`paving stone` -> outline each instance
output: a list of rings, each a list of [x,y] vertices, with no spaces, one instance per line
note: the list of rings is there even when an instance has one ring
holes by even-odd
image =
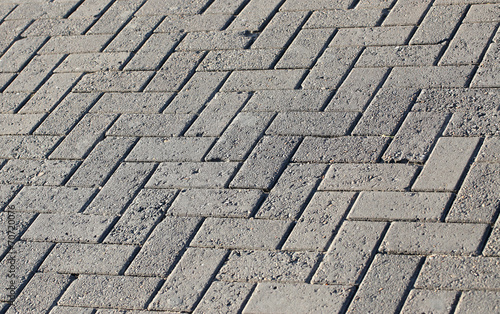
[[[160,283],[160,278],[133,277],[129,276],[107,276],[85,275],[80,275],[69,287],[58,302],[59,305],[94,307],[111,307],[135,309],[140,309],[144,308]]]
[[[272,68],[273,61],[281,54],[281,49],[240,49],[238,50],[225,50],[211,51],[199,66],[198,71],[217,71],[240,70],[263,70]]]
[[[105,132],[117,118],[117,116],[113,114],[96,114],[88,113],[79,122],[58,146],[55,150],[49,157],[51,159],[82,159],[87,156],[97,141],[102,138]]]
[[[498,102],[496,101],[500,94],[496,89],[471,89],[459,88],[457,89],[423,89],[412,109],[412,111],[425,111],[448,112],[459,112],[493,110],[498,107]]]
[[[191,15],[200,13],[201,10],[206,7],[209,1],[205,0],[191,0],[187,1],[179,0],[148,0],[135,15],[147,15],[145,16],[154,15]]]
[[[4,73],[0,73],[0,92],[4,88],[10,84],[10,82],[14,79],[15,75],[14,74]],[[0,25],[2,25],[1,23]]]
[[[145,41],[162,19],[161,17],[145,16],[141,16],[137,17],[133,17],[119,33],[112,40],[106,47],[104,51],[107,52],[128,52],[137,51],[140,45]]]
[[[480,66],[473,79],[470,87],[500,87],[500,78],[498,75],[499,66]]]
[[[21,20],[3,20],[0,26],[0,52],[2,53],[9,48],[12,41],[16,38],[31,24],[31,20],[25,19]]]
[[[464,65],[462,66],[429,66],[414,68],[416,67],[397,67],[392,70],[384,86],[386,87],[407,88],[434,88],[465,87],[471,76],[472,67]]]
[[[244,112],[237,115],[229,125],[220,138],[205,158],[207,160],[230,160],[235,161],[244,160],[247,155],[261,136],[273,117],[274,113],[265,112],[251,113]]]
[[[448,40],[465,12],[467,7],[464,5],[437,6],[433,5],[428,12],[412,37],[410,41],[410,45],[419,44],[436,44]]]
[[[358,116],[358,114],[353,112],[283,112],[278,114],[266,131],[266,134],[275,135],[293,135],[326,136],[339,136],[346,135],[354,122]]]
[[[457,295],[457,291],[435,290],[430,290],[412,289],[402,309],[401,313],[409,314],[411,313],[415,314],[424,312],[425,313],[450,313],[454,304]]]
[[[441,256],[428,256],[422,268],[415,284],[415,288],[432,289],[462,290],[479,289],[498,289],[500,281],[498,277],[500,273],[500,262],[498,257],[493,257]]]
[[[430,0],[421,1],[419,0],[412,0],[408,1],[397,1],[390,11],[389,15],[384,19],[383,26],[400,25],[417,25],[428,8],[432,1]]]
[[[15,195],[20,190],[22,186],[20,185],[15,185],[1,184],[0,187],[0,209],[4,209],[4,206],[8,204]]]
[[[29,38],[20,39],[14,42],[12,46],[1,56],[0,61],[0,72],[20,72],[23,68],[30,60],[45,41],[47,39],[44,37],[35,37]]]
[[[76,10],[68,17],[72,19],[78,19],[86,17],[96,17],[100,16],[103,11],[109,7],[112,1],[110,0],[103,1],[101,0],[86,0],[80,4]]]
[[[263,24],[267,22],[273,15],[279,6],[281,1],[277,0],[265,1],[267,0],[251,0],[245,6],[235,19],[229,26],[228,29],[233,30],[241,30],[256,31],[261,30]]]
[[[333,138],[311,137],[305,137],[297,151],[291,159],[295,162],[307,162],[346,163],[363,163],[376,162],[385,146],[387,145],[388,139],[381,137],[342,136]]]
[[[412,188],[415,191],[454,191],[457,187],[457,185],[478,143],[478,138],[444,138],[439,138],[423,169]]]
[[[497,23],[474,23],[472,24],[462,24],[450,43],[448,48],[440,61],[440,65],[469,64],[477,64],[481,55],[497,26]]]
[[[441,45],[421,45],[409,46],[405,45],[401,46],[386,46],[368,47],[364,50],[359,59],[356,63],[355,67],[391,67],[414,66],[430,66],[434,64],[443,49],[444,45],[440,44]]]
[[[308,164],[289,164],[273,188],[269,193],[266,199],[256,214],[256,218],[279,219],[296,219],[298,215],[304,207],[309,197],[326,171],[326,165]]]
[[[398,126],[402,121],[415,99],[419,91],[412,89],[384,88],[379,90],[375,97],[371,102],[356,126],[352,133],[355,135],[384,135],[389,136],[394,134]]]
[[[230,188],[253,188],[270,189],[288,162],[299,143],[299,137],[288,137],[266,136],[261,139],[240,169],[230,184]]]
[[[388,148],[382,157],[383,161],[401,161],[418,162],[423,163],[427,158],[433,145],[436,141],[446,122],[450,115],[444,113],[422,112],[410,112],[407,116]]]
[[[205,249],[195,248],[189,248],[181,259],[149,306],[148,309],[158,309],[191,311],[202,296],[213,276],[216,272],[220,264],[228,253],[224,250]],[[203,263],[199,263],[200,259]]]
[[[223,132],[227,127],[241,108],[247,101],[249,94],[245,93],[232,92],[230,93],[217,93],[208,103],[191,126],[185,133],[185,136],[221,136]]]
[[[460,299],[457,305],[456,313],[469,313],[473,312],[482,313],[492,313],[496,311],[500,308],[500,293],[495,291],[467,291],[462,294]]]
[[[207,31],[219,31],[224,28],[232,17],[232,14],[223,14],[223,12],[218,12],[218,14],[207,14],[185,15],[168,15],[155,30],[155,32],[162,33],[177,33]],[[210,8],[215,4],[212,3],[209,8]]]
[[[150,311],[144,310],[127,310],[107,309],[100,309],[98,310],[97,310],[96,314],[146,314],[150,313]],[[155,313],[162,314],[174,314],[179,312],[163,311],[154,311]]]
[[[129,58],[129,54],[125,52],[119,53],[93,53],[75,54],[71,54],[56,68],[54,72],[87,72],[110,71],[115,71],[121,69],[125,61]]]
[[[0,243],[0,253],[3,257],[9,248],[10,250],[16,242],[28,227],[35,217],[35,214],[16,212],[12,211],[16,209],[10,206],[6,207],[4,211],[0,212],[0,225],[3,227],[0,230],[0,234],[1,238]],[[7,259],[9,256],[7,253]]]
[[[250,99],[243,109],[243,111],[269,111],[273,112],[277,111],[281,112],[286,111],[320,111],[323,107],[326,101],[328,100],[331,93],[330,91],[316,90],[263,90],[254,92]]]
[[[492,4],[475,4],[471,5],[463,22],[464,23],[471,23],[492,22],[500,22],[499,14],[500,16],[500,5],[491,3]]]
[[[47,311],[51,308],[58,298],[64,291],[64,290],[70,283],[72,279],[69,275],[55,274],[48,274],[36,273],[5,313],[11,314],[16,313],[40,313],[40,311]],[[39,288],[43,286],[43,291]]]
[[[248,218],[254,211],[261,201],[264,195],[261,191],[257,190],[235,189],[188,189],[186,190],[181,190],[169,210],[169,214],[177,216],[193,216],[197,217],[201,216],[216,217],[239,217]]]
[[[3,93],[1,94],[0,95],[0,113],[12,113],[17,112],[22,105],[27,101],[29,94],[27,93]]]
[[[100,191],[89,206],[85,211],[85,214],[112,215],[117,215],[121,213],[127,205],[135,196],[152,173],[155,165],[150,163],[122,163]]]
[[[106,179],[114,170],[117,166],[117,164],[130,149],[135,142],[135,138],[129,138],[107,137],[103,141],[99,142],[82,163],[68,181],[66,185],[69,186],[86,186],[90,187],[101,186]]]
[[[179,136],[182,131],[183,131],[193,118],[193,114],[122,114],[109,130],[105,133],[109,136]]]
[[[19,136],[15,135],[11,136],[7,135],[8,136],[0,136],[0,145],[3,151],[0,154],[0,158],[13,159],[35,159],[44,158],[53,150],[54,146],[58,143],[61,138],[57,136],[25,136],[23,135]]]
[[[314,2],[310,2],[298,0],[289,0],[279,9],[282,11],[295,11],[304,10],[308,11],[313,10],[325,10],[342,9],[346,9],[351,6],[351,0],[337,0],[333,1],[327,0],[319,0]]]
[[[24,186],[9,205],[15,206],[16,211],[51,213],[58,213],[67,214],[79,212],[86,204],[95,192],[95,190],[90,188],[78,188],[56,187],[32,186]]]
[[[439,223],[403,222],[392,222],[382,243],[380,250],[390,253],[423,254],[477,254],[484,235],[487,230],[487,225],[475,224],[455,224]]]
[[[206,10],[205,12],[207,15],[210,14],[235,14],[241,10],[247,3],[247,1],[245,0],[214,0]]]
[[[151,178],[146,185],[146,187],[155,188],[222,188],[226,186],[228,181],[233,175],[239,164],[235,162],[212,162],[208,163],[194,162],[162,162],[159,166]]]
[[[357,47],[329,47],[323,53],[302,84],[302,88],[307,89],[320,89],[337,88],[343,77],[347,72],[356,58],[359,54],[361,50]]]
[[[334,232],[338,227],[349,207],[354,196],[354,193],[342,192],[316,192],[313,197],[302,214],[284,245],[282,249],[291,250],[325,250],[328,243]]]
[[[409,36],[414,27],[410,26],[385,26],[383,27],[355,28],[343,28],[339,29],[329,46],[330,47],[355,46],[371,46],[376,45],[391,46],[402,45],[406,44]]]
[[[383,255],[377,254],[375,258],[351,303],[348,310],[350,312],[395,312],[399,310],[399,302],[405,295],[406,290],[412,283],[412,278],[416,271],[421,258],[417,256],[399,255]]]
[[[485,139],[482,145],[477,157],[476,158],[476,162],[481,162],[500,163],[500,138],[491,137]]]
[[[54,306],[50,312],[50,314],[93,314],[94,309],[90,308],[77,307],[61,306]]]
[[[293,38],[298,32],[301,25],[305,20],[308,14],[302,11],[296,12],[277,12],[266,26],[266,28],[260,33],[258,37],[252,45],[252,48],[278,48],[285,47]]]
[[[83,76],[83,77],[75,87],[73,90],[76,92],[93,92],[97,91],[102,92],[136,92],[141,90],[153,75],[153,71],[125,71],[121,72],[107,71],[101,72],[89,73]]]
[[[192,246],[224,248],[241,249],[276,249],[280,242],[291,224],[285,221],[256,219],[220,218],[207,218],[198,232],[190,244]]]
[[[228,281],[244,281],[259,282],[263,281],[284,282],[305,282],[313,268],[318,258],[318,254],[311,252],[294,252],[280,251],[276,252],[260,251],[232,251],[227,260],[220,270],[217,276],[218,279]]]
[[[51,272],[71,274],[73,273],[84,274],[88,274],[119,275],[136,249],[136,246],[126,245],[102,244],[90,244],[58,243],[56,245],[40,267],[40,271],[45,272]],[[102,258],[106,255],[106,259]]]
[[[396,220],[431,221],[438,221],[442,215],[447,210],[449,201],[452,197],[452,193],[410,192],[365,192],[361,192],[348,216],[349,219],[387,220],[388,221]]]
[[[200,313],[208,313],[212,312],[223,313],[232,313],[236,312],[240,309],[247,299],[247,298],[252,291],[253,285],[249,283],[239,282],[234,282],[214,281],[210,286],[200,302],[196,307],[193,313],[197,314]]]
[[[412,179],[419,168],[413,165],[397,164],[332,164],[329,169],[324,179],[319,186],[318,190],[390,190],[403,190],[409,186]]]
[[[232,31],[210,31],[208,32],[193,32],[188,34],[176,48],[178,50],[186,50],[190,51],[203,50],[214,50],[237,49],[243,49],[251,42],[253,35],[244,32]]]
[[[65,36],[51,37],[47,43],[40,49],[39,54],[61,54],[84,53],[99,52],[103,49],[110,39],[110,35],[77,35],[73,36]]]
[[[165,217],[155,228],[124,274],[135,276],[164,276],[168,275],[178,259],[180,254],[187,244],[200,223],[202,219],[193,217]]]
[[[91,113],[119,113],[123,114],[130,113],[158,113],[162,110],[172,97],[174,93],[152,93],[148,92],[134,93],[125,93],[117,92],[115,93],[105,93],[90,110]]]
[[[138,8],[142,5],[143,1],[125,0],[120,0],[113,3],[92,27],[86,34],[113,34],[119,31],[122,26],[126,23]]]
[[[325,111],[363,111],[368,104],[369,101],[387,74],[388,68],[353,68],[348,75],[345,80],[336,92],[329,105],[325,109]]]
[[[128,244],[143,244],[152,229],[157,224],[158,220],[162,218],[169,207],[176,194],[174,190],[154,189],[143,189],[127,208],[125,212],[104,240],[105,243]]]
[[[44,160],[23,160],[17,159],[15,160],[9,160],[5,166],[4,165],[0,174],[0,184],[16,184],[39,185],[61,185],[70,174],[75,166],[80,162],[74,161]]]
[[[94,21],[94,19],[90,17],[84,17],[86,18],[72,19],[44,19],[36,20],[21,34],[26,37],[41,36],[49,36],[53,37],[58,36],[67,36],[82,35]]]
[[[312,66],[317,57],[333,34],[333,29],[301,29],[288,48],[280,59],[276,66],[277,69],[284,68],[308,68]],[[255,48],[255,45],[251,46]]]
[[[379,9],[365,8],[357,8],[354,10],[347,10],[339,9],[314,11],[303,27],[304,29],[311,28],[329,28],[365,27],[376,26],[383,14],[383,11]]]
[[[24,19],[28,16],[33,19],[61,18],[63,18],[77,5],[77,1],[66,1],[62,2],[28,3],[22,3],[17,6],[5,19]]]
[[[388,8],[392,6],[393,1],[391,0],[359,0],[356,5],[356,9],[367,8]]]
[[[196,137],[192,138],[186,137],[161,138],[157,137],[146,137],[140,139],[126,159],[128,161],[154,161],[158,162],[169,161],[177,161],[181,162],[186,161],[202,161],[202,158],[212,145],[215,140],[214,138],[202,137]]]
[[[128,63],[125,69],[128,70],[156,70],[174,49],[181,38],[180,34],[155,34],[157,33],[151,35],[140,49]]]
[[[64,215],[60,214],[50,214],[40,213],[22,237],[23,240],[34,241],[70,242],[80,242],[97,243],[114,220],[113,217],[106,217],[93,215],[73,214]]]
[[[500,119],[500,112],[497,110],[481,110],[474,112],[458,112],[454,113],[444,132],[444,136],[468,137],[475,136],[495,136],[500,134],[500,127],[499,123]]]
[[[305,70],[289,70],[281,69],[279,70],[266,70],[244,71],[233,71],[221,89],[223,91],[251,91],[266,90],[289,89],[294,89],[305,73]]]
[[[483,222],[492,223],[499,204],[498,194],[500,190],[499,184],[500,180],[500,174],[499,170],[500,164],[477,163],[472,166],[447,217],[447,221],[474,222]]]

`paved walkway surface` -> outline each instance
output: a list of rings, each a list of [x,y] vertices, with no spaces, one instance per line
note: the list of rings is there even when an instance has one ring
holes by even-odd
[[[0,0],[0,313],[239,313],[500,313],[500,63],[499,0]]]

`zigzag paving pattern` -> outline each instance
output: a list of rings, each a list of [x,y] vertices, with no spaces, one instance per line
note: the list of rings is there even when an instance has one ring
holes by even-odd
[[[500,0],[0,0],[0,309],[0,313],[95,314],[202,313],[500,313]]]

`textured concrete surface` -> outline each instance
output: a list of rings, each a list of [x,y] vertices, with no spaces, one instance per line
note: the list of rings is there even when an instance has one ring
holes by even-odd
[[[0,314],[48,313],[53,314],[246,313],[500,313],[500,0],[0,0]]]

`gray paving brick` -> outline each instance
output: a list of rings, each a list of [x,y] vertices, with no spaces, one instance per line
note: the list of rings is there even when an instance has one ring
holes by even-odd
[[[35,214],[25,213],[16,213],[12,212],[9,208],[6,208],[5,211],[0,212],[0,225],[2,228],[0,232],[0,236],[2,237],[0,241],[0,253],[2,256],[11,248],[11,244],[18,240],[23,232],[27,229],[29,225],[35,218]],[[6,258],[10,257],[7,253]]]
[[[397,1],[390,11],[388,15],[384,20],[383,24],[384,26],[399,25],[417,25],[431,3],[431,0],[410,0],[408,1]]]
[[[152,93],[148,92],[134,93],[123,93],[118,92],[114,93],[105,93],[89,111],[93,113],[119,113],[123,114],[130,113],[159,113],[173,95],[173,93]]]
[[[109,309],[99,309],[94,313],[99,314],[147,314],[151,312],[147,310],[127,310]],[[174,314],[179,312],[163,311],[154,311],[155,313],[162,314]]]
[[[500,66],[480,66],[473,79],[470,87],[500,87],[500,76],[498,75]]]
[[[379,90],[375,97],[371,102],[356,126],[352,133],[355,135],[393,135],[396,130],[399,123],[401,122],[414,101],[419,91],[412,89],[384,88]]]
[[[350,287],[344,286],[320,286],[297,283],[291,284],[267,283],[259,283],[257,287],[243,311],[243,313],[255,313],[284,311],[285,312],[307,313],[314,312],[327,312],[331,313],[340,311],[344,302],[346,301],[350,293]]]
[[[201,221],[201,218],[189,217],[165,217],[156,227],[128,268],[125,273],[126,275],[139,276],[166,276],[177,261],[177,257],[185,247]]]
[[[432,6],[424,18],[421,24],[417,29],[417,30],[410,41],[410,44],[436,44],[449,39],[453,32],[466,10],[466,5],[450,5],[448,6]]]
[[[19,113],[43,113],[52,111],[53,109],[66,94],[79,78],[82,75],[79,73],[59,73],[55,74],[52,74],[49,79],[45,82],[29,100],[19,111]]]
[[[60,306],[56,305],[58,306],[54,306],[50,312],[50,314],[93,314],[94,309],[90,308],[78,307]]]
[[[285,47],[292,39],[294,35],[298,32],[301,25],[307,17],[307,12],[300,11],[296,12],[279,12],[275,14],[264,30],[260,33],[258,37],[252,45],[252,48],[278,48]]]
[[[185,190],[181,190],[169,210],[169,214],[180,216],[188,216],[231,217],[241,217],[248,218],[253,212],[264,196],[263,192],[258,190],[232,189],[189,189]]]
[[[248,113],[244,112],[237,115],[205,158],[207,160],[230,160],[235,161],[244,160],[247,155],[269,124],[275,113],[262,112],[256,113]]]
[[[376,26],[377,22],[382,16],[382,10],[369,8],[357,8],[353,10],[334,9],[336,10],[324,10],[314,11],[304,26],[305,29],[310,28],[332,28],[339,27],[337,28],[352,27],[365,27]]]
[[[491,22],[499,22],[500,20],[499,15],[500,17],[500,5],[491,3],[492,4],[473,4],[469,9],[463,23],[470,23]]]
[[[390,253],[423,254],[473,254],[477,253],[483,237],[487,229],[487,225],[475,224],[455,224],[439,223],[403,222],[392,222],[382,243],[380,250]]]
[[[34,221],[22,237],[23,240],[34,241],[69,242],[80,242],[97,243],[113,221],[113,217],[106,217],[93,215],[73,214],[64,215],[58,214],[49,214],[41,213]]]
[[[291,224],[285,221],[256,219],[220,218],[207,218],[198,232],[192,241],[190,246],[212,247],[221,248],[244,249],[276,249]]]
[[[4,206],[8,204],[10,201],[21,188],[21,185],[15,185],[1,184],[0,187],[0,209],[4,209]]]
[[[318,268],[312,279],[312,283],[341,284],[352,284],[359,283],[363,274],[374,251],[385,227],[385,223],[379,222],[345,221],[342,225],[328,251]]]
[[[5,313],[11,314],[18,313],[38,313],[48,311],[72,280],[69,275],[57,274],[48,274],[36,273]],[[40,290],[40,286],[44,286],[44,289]]]
[[[39,124],[40,119],[42,119],[44,115],[42,114],[0,114],[0,135],[26,135],[32,132],[35,127]]]
[[[205,0],[192,0],[188,1],[178,0],[148,0],[135,15],[141,16],[143,15],[147,16],[154,15],[190,15],[197,14],[207,5],[209,1]]]
[[[9,205],[15,206],[17,212],[18,211],[52,213],[59,213],[66,214],[79,212],[86,204],[94,193],[96,190],[89,188],[78,188],[56,187],[32,186],[24,186]]]
[[[392,6],[393,0],[360,0],[356,5],[356,9],[367,8],[388,8]]]
[[[256,215],[257,218],[285,219],[286,220],[295,219],[304,207],[307,200],[319,182],[326,169],[326,165],[308,164],[289,164],[273,188],[269,193],[265,201],[259,209]]]
[[[246,5],[247,0],[214,0],[206,10],[205,12],[207,15],[210,14],[234,14],[238,11],[245,5]]]
[[[12,10],[17,6],[13,3],[2,3],[0,6],[0,19],[3,20],[8,14],[12,12]]]
[[[282,51],[279,49],[240,49],[238,50],[225,50],[211,51],[199,66],[197,70],[200,71],[216,71],[239,70],[261,70],[270,69],[274,61]]]
[[[207,14],[185,15],[168,15],[163,21],[155,30],[155,32],[162,33],[175,33],[207,31],[219,31],[223,29],[232,17],[232,12],[217,12],[217,14]],[[206,13],[209,13],[210,8],[214,7],[214,1],[210,6]],[[226,4],[229,6],[232,4],[228,3]],[[235,5],[238,5],[235,0]]]
[[[72,19],[42,19],[36,20],[21,34],[26,37],[41,36],[67,36],[82,35],[85,31],[94,21],[94,19],[90,17],[84,17],[86,18]]]
[[[479,62],[479,59],[497,25],[496,23],[475,23],[471,24],[462,24],[450,43],[448,48],[440,61],[440,65],[467,64],[474,64]]]
[[[181,259],[149,306],[148,309],[157,309],[191,311],[202,296],[204,291],[223,260],[228,253],[224,250],[205,249],[195,248],[189,248]],[[201,259],[203,263],[198,263]]]
[[[266,131],[266,134],[275,135],[295,135],[318,136],[339,136],[346,135],[354,122],[358,116],[358,113],[350,112],[283,112],[278,114],[272,123]]]
[[[73,127],[95,102],[100,95],[96,93],[86,93],[82,94],[70,93],[48,116],[34,132],[35,135],[63,135],[68,134]]]
[[[145,16],[141,16],[137,17],[133,17],[127,24],[106,47],[104,51],[107,52],[127,52],[136,51],[139,47],[147,38],[155,28],[161,21],[161,17]]]
[[[434,289],[449,289],[458,290],[481,289],[498,289],[500,281],[499,279],[500,269],[499,257],[469,257],[441,256],[428,256],[422,268],[415,284],[415,288]]]
[[[65,17],[77,3],[77,1],[69,1],[65,2],[58,2],[24,3],[20,3],[5,19],[24,19],[28,16],[33,19],[61,18]]]
[[[297,11],[304,10],[308,11],[313,10],[326,10],[343,9],[347,9],[351,5],[352,1],[350,0],[338,0],[334,1],[326,0],[320,0],[312,2],[297,0],[289,0],[279,9],[282,11]]]
[[[158,220],[161,219],[170,205],[176,194],[174,190],[154,189],[143,189],[126,209],[125,213],[121,215],[120,219],[107,236],[104,241],[105,243],[128,244],[135,244],[139,245],[143,243]]]
[[[328,99],[331,92],[323,90],[264,90],[260,91],[256,91],[250,99],[243,109],[243,111],[269,111],[273,112],[278,111],[319,111]]]
[[[368,102],[371,98],[380,84],[386,74],[388,69],[384,68],[353,68],[335,94],[330,103],[325,109],[325,111],[360,111],[364,110]]]
[[[485,139],[482,145],[477,157],[476,158],[476,162],[481,162],[500,163],[500,138],[491,137]]]
[[[384,86],[386,87],[409,88],[437,88],[460,87],[464,87],[470,78],[472,70],[472,66],[462,65],[464,66],[429,66],[414,68],[416,67],[397,67],[392,70]]]
[[[194,162],[185,162],[181,163],[169,162],[162,162],[146,185],[146,187],[157,188],[222,188],[226,186],[228,181],[232,176],[239,164],[235,162],[212,162],[208,163]]]
[[[440,193],[422,192],[418,193],[410,192],[361,192],[347,218],[354,219],[385,220],[389,221],[394,220],[408,220],[421,221],[425,220],[434,221],[438,221],[444,212],[447,210],[449,201],[452,195],[451,193]]]
[[[80,4],[76,10],[68,17],[72,19],[78,19],[88,17],[97,17],[107,8],[108,8],[112,0],[104,0],[106,1],[98,0],[86,0],[81,4]]]
[[[158,68],[161,63],[174,49],[181,37],[181,34],[155,34],[157,33],[151,35],[145,43],[128,63],[125,69],[128,70],[154,70]]]
[[[112,136],[178,136],[192,120],[194,116],[191,114],[122,114],[119,118],[107,132],[106,134]]]
[[[331,29],[302,29],[293,40],[293,41],[283,55],[277,64],[276,68],[310,68],[334,31]]]
[[[299,137],[288,137],[266,136],[261,139],[245,162],[243,164],[234,178],[230,183],[230,187],[235,188],[255,188],[270,189],[291,157],[299,142]]]
[[[307,89],[318,89],[337,88],[342,79],[361,50],[357,47],[330,47],[325,50],[302,84],[302,88]]]
[[[94,307],[110,307],[134,309],[140,309],[144,308],[159,284],[160,279],[154,278],[123,276],[107,276],[85,275],[80,275],[69,287],[58,302],[59,305]]]
[[[497,99],[500,95],[498,91],[494,89],[471,89],[460,88],[456,89],[423,89],[412,109],[414,111],[458,112],[465,112],[469,111],[473,112],[496,109],[498,105]]]
[[[223,91],[252,91],[265,90],[288,89],[294,89],[305,73],[305,70],[292,70],[281,69],[277,70],[266,70],[244,71],[233,71],[221,89]]]
[[[455,190],[464,170],[468,163],[478,143],[478,138],[443,138],[438,139],[438,140],[423,169],[412,188],[415,191],[453,191]]]
[[[12,113],[17,112],[22,105],[26,102],[29,97],[29,93],[3,93],[1,94],[0,95],[0,113]]]
[[[87,186],[89,187],[102,186],[103,182],[114,169],[117,164],[124,157],[122,157],[132,146],[135,142],[135,138],[125,138],[109,137],[98,143],[94,149],[90,153],[67,182],[66,186]]]
[[[403,190],[409,186],[412,179],[419,168],[413,165],[397,164],[332,164],[329,169],[324,179],[321,183],[318,189],[323,190]]]
[[[280,0],[273,0],[269,1],[261,0],[251,0],[246,5],[234,21],[229,25],[228,29],[233,30],[241,30],[256,31],[261,30],[263,25],[271,16],[277,9],[280,4]]]
[[[413,66],[430,66],[434,64],[444,46],[445,45],[440,44],[438,45],[392,46],[386,46],[368,47],[364,50],[359,59],[356,63],[355,67],[390,67]]]
[[[103,72],[89,73],[83,76],[83,77],[73,89],[76,92],[93,92],[97,91],[104,92],[136,92],[141,90],[153,75],[155,73],[151,71],[127,71],[121,72],[105,71]]]
[[[500,164],[477,163],[472,166],[447,217],[447,221],[474,222],[493,222],[494,217],[500,202],[497,195],[500,191],[500,171],[499,173]]]
[[[189,33],[176,48],[178,50],[186,50],[190,51],[195,50],[214,50],[237,49],[243,49],[252,41],[252,35],[247,35],[246,33],[237,31],[210,31],[208,32],[197,32]]]
[[[291,250],[325,250],[328,243],[334,231],[338,226],[346,213],[354,196],[354,193],[342,192],[316,192],[313,197],[302,214],[284,245],[282,249]]]
[[[415,314],[424,312],[425,313],[443,313],[443,314],[452,312],[451,311],[457,295],[457,291],[435,290],[430,290],[412,289],[400,313],[411,314],[409,313]]]
[[[253,284],[241,282],[234,282],[214,281],[210,286],[200,302],[196,307],[193,313],[197,314],[214,312],[221,313],[233,313],[238,311],[242,306],[251,292],[253,287]]]
[[[412,277],[420,262],[420,257],[416,256],[400,255],[383,255],[377,254],[375,258],[349,307],[348,312],[362,313],[371,312],[397,312],[399,301],[405,296],[405,292],[408,286],[411,285]]]
[[[20,72],[23,67],[27,64],[36,52],[42,45],[46,39],[43,37],[34,37],[32,38],[28,38],[20,39],[14,42],[12,46],[1,56],[0,61],[0,72]]]
[[[445,113],[421,112],[410,112],[407,116],[388,148],[382,157],[383,161],[401,161],[418,162],[423,163],[427,159],[432,147],[443,128],[449,116]]]
[[[223,132],[230,123],[237,113],[246,102],[249,96],[247,93],[242,93],[233,92],[229,93],[216,93],[190,127],[185,133],[186,136],[221,136]]]
[[[13,40],[18,36],[30,25],[31,21],[32,20],[25,19],[21,20],[11,20],[3,21],[0,25],[0,52],[4,52],[10,45]]]
[[[40,267],[39,270],[43,272],[53,272],[65,274],[70,274],[74,273],[83,274],[92,274],[115,275],[120,274],[121,270],[126,266],[129,259],[136,249],[136,246],[126,245],[102,244],[86,244],[64,243],[59,243],[53,248],[51,252]],[[106,256],[105,260],[102,256]]]
[[[55,151],[48,157],[52,159],[82,159],[87,156],[90,151],[98,140],[103,137],[104,133],[115,120],[117,116],[113,114],[97,114],[87,113],[82,119],[65,138],[58,146]]]
[[[56,68],[54,72],[86,72],[109,71],[115,71],[121,69],[125,61],[129,58],[129,54],[125,52],[119,53],[93,53],[75,54],[71,54]]]
[[[39,54],[60,54],[83,53],[99,52],[103,49],[106,44],[110,39],[110,35],[77,35],[73,36],[65,36],[51,37],[47,43],[40,49]]]
[[[87,33],[90,34],[113,34],[117,32],[128,20],[137,9],[142,5],[142,1],[126,0],[122,0],[118,1],[115,1],[110,7],[99,19],[92,27]]]
[[[276,252],[260,251],[232,251],[227,260],[220,270],[217,276],[218,279],[228,281],[244,281],[259,282],[263,281],[284,282],[305,282],[313,268],[318,258],[318,254],[311,252],[296,252],[280,251]]]
[[[14,74],[4,73],[0,73],[0,91],[8,85],[15,76]],[[1,23],[0,25],[2,25]]]
[[[326,138],[318,137],[305,137],[292,159],[295,162],[325,162],[330,163],[334,162],[343,163],[361,163],[376,162],[389,139],[381,137],[369,137],[347,136],[345,137]]]
[[[40,185],[61,185],[73,170],[73,168],[80,162],[74,161],[44,160],[9,160],[5,166],[4,165],[0,174],[0,184],[17,184]]]
[[[154,161],[158,162],[169,161],[177,161],[181,162],[186,161],[202,161],[202,158],[211,146],[215,140],[214,138],[203,137],[178,137],[170,138],[146,137],[140,139],[126,159],[128,161]]]
[[[363,46],[384,45],[393,46],[406,44],[409,36],[414,27],[411,26],[387,26],[383,27],[355,28],[343,28],[339,29],[329,46],[331,47],[336,46],[336,47],[347,46]]]
[[[460,299],[457,305],[456,313],[470,313],[474,312],[479,313],[493,313],[500,308],[500,293],[496,291],[467,291],[462,294]]]
[[[8,282],[4,281],[8,286],[0,290],[0,301],[11,301],[11,295],[17,296],[20,291],[20,288],[26,284],[29,278],[45,257],[52,246],[50,243],[28,242],[18,241],[11,250],[17,254],[9,255],[11,254],[6,255],[0,263],[0,275],[4,278],[10,278],[6,276],[13,273],[9,271],[12,261],[16,262],[15,275],[13,282],[8,279]]]
[[[498,3],[498,0],[436,0],[435,6],[436,5],[440,5],[438,6],[445,5],[461,4],[480,3]]]
[[[122,163],[100,191],[89,206],[85,211],[86,214],[112,215],[116,215],[121,213],[129,202],[133,199],[136,194],[150,175],[154,168],[154,164],[148,163]]]

